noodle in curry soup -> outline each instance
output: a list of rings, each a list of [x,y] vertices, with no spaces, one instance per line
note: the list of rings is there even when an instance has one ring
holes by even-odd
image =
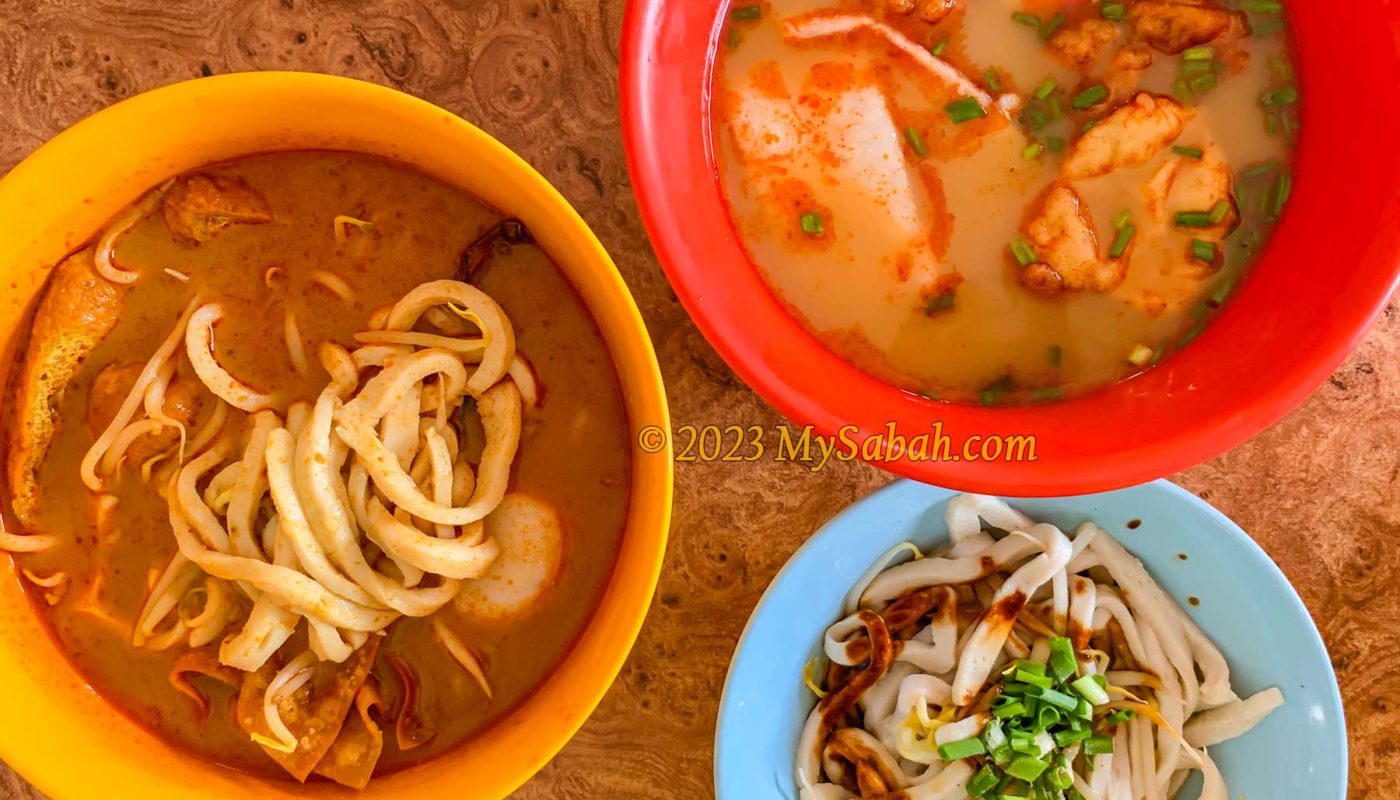
[[[451,186],[386,161],[351,154],[304,152],[249,157],[199,170],[153,189],[53,271],[12,385],[6,484],[15,527],[0,535],[61,647],[98,692],[169,742],[237,769],[364,787],[373,776],[439,755],[507,715],[562,659],[589,616],[612,569],[627,509],[629,461],[624,411],[608,351],[582,303],[524,228]]]

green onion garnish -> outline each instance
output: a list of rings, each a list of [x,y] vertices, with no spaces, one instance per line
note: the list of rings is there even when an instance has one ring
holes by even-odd
[[[1212,223],[1211,217],[1211,213],[1206,211],[1191,211],[1187,212],[1178,212],[1174,218],[1174,223],[1177,227],[1184,228],[1203,228],[1210,227]]]
[[[1066,24],[1067,18],[1065,14],[1061,12],[1057,12],[1051,18],[1041,29],[1040,33],[1042,40],[1048,40]]]
[[[1086,728],[1078,730],[1069,729],[1052,734],[1052,737],[1058,747],[1063,748],[1087,739],[1093,735],[1093,730]]]
[[[1213,224],[1221,224],[1229,214],[1231,209],[1230,201],[1225,200],[1220,200],[1212,209],[1210,213],[1210,219]]]
[[[984,71],[984,81],[988,89],[992,92],[999,93],[1002,88],[1001,80],[996,68],[992,67]]]
[[[1122,257],[1130,245],[1135,235],[1136,229],[1135,225],[1127,224],[1119,229],[1111,245],[1109,252],[1110,258],[1117,259]]]
[[[1010,243],[1009,247],[1011,252],[1021,266],[1026,267],[1039,261],[1039,257],[1035,252],[1031,244],[1024,238],[1019,237]]]
[[[1027,709],[1023,702],[1016,700],[1010,700],[1012,701],[1002,705],[994,705],[992,709],[993,716],[1000,719],[1020,717],[1026,715]]]
[[[1053,687],[1055,682],[1052,678],[1046,675],[1037,675],[1030,673],[1025,670],[1018,669],[1014,675],[1014,679],[1021,682],[1044,689],[1049,689]]]
[[[1218,251],[1216,244],[1214,242],[1198,239],[1192,239],[1190,249],[1192,257],[1201,262],[1214,265],[1217,259]]]
[[[1292,187],[1292,173],[1284,172],[1277,177],[1272,196],[1272,203],[1271,210],[1273,219],[1279,219],[1291,195]]]
[[[1087,133],[1092,129],[1098,124],[1098,120],[1089,120],[1083,125],[1081,129],[1081,133]]]
[[[1090,756],[1104,754],[1110,754],[1114,752],[1113,739],[1106,735],[1100,734],[1089,738],[1084,742],[1083,753]]]
[[[821,215],[813,212],[801,214],[800,221],[800,227],[804,234],[814,237],[819,236],[825,233],[825,227]]]
[[[1103,705],[1111,701],[1105,689],[1104,677],[1100,675],[1087,675],[1073,681],[1070,685],[1079,695],[1094,705]],[[1148,357],[1143,363],[1150,359],[1151,350],[1140,345],[1148,353]]]
[[[1052,136],[1047,138],[1046,143],[1047,149],[1051,152],[1057,154],[1061,153],[1067,148],[1067,142],[1063,137]]]
[[[1298,102],[1300,96],[1296,86],[1287,86],[1276,90],[1263,92],[1260,96],[1260,104],[1267,108],[1290,105]]]
[[[1040,403],[1055,402],[1061,399],[1062,395],[1062,391],[1060,387],[1056,386],[1042,387],[1031,390],[1029,397],[1032,403]]]
[[[1028,782],[1034,782],[1050,767],[1047,761],[1028,755],[1022,755],[1013,760],[1006,768],[1007,774]]]
[[[1038,87],[1034,94],[1037,99],[1044,100],[1054,93],[1058,86],[1058,82],[1053,78],[1048,78]]]
[[[1194,159],[1199,160],[1203,158],[1204,152],[1202,148],[1195,147],[1173,146],[1172,150],[1175,154]]]
[[[1044,147],[1038,142],[1033,142],[1022,149],[1022,155],[1025,160],[1030,161],[1034,160],[1040,156],[1044,151]]]
[[[921,158],[927,156],[928,150],[925,142],[918,130],[915,127],[911,126],[905,129],[905,137],[917,156]]]
[[[1135,716],[1135,712],[1130,709],[1120,709],[1113,712],[1103,719],[1108,726],[1115,726],[1131,720]]]
[[[1014,12],[1011,17],[1015,22],[1035,29],[1039,31],[1042,25],[1041,19],[1035,15],[1024,12]]]
[[[1008,374],[987,385],[982,391],[980,399],[983,405],[991,406],[996,404],[1003,396],[1016,388],[1014,379]],[[1008,684],[1009,687],[1015,684]]]
[[[1119,2],[1104,2],[1100,8],[1102,18],[1112,21],[1123,21],[1126,17],[1126,8],[1124,4]]]
[[[1181,54],[1185,61],[1210,61],[1214,59],[1215,53],[1213,47],[1207,46],[1189,48]]]
[[[731,13],[732,18],[736,20],[747,21],[752,21],[760,19],[763,12],[762,4],[753,4],[736,8]]]
[[[1105,85],[1100,83],[1086,89],[1075,96],[1071,104],[1075,110],[1086,110],[1108,99],[1109,93]]]
[[[1037,700],[1067,711],[1073,712],[1077,711],[1079,702],[1076,698],[1054,689],[1036,687],[1032,687],[1027,690],[1027,695],[1033,697]]]
[[[1065,681],[1075,674],[1077,670],[1077,662],[1071,641],[1066,637],[1055,637],[1050,640],[1050,650],[1049,667],[1059,681]]]
[[[940,40],[930,48],[930,52],[936,57],[941,57],[943,53],[946,49],[948,44],[948,39],[945,38]]]
[[[937,313],[950,310],[956,306],[956,292],[949,292],[934,297],[928,298],[925,304],[925,314],[931,316]]]
[[[938,747],[938,754],[943,761],[948,762],[985,754],[986,750],[981,740],[975,737],[946,743]]]
[[[1241,6],[1244,10],[1256,13],[1276,13],[1282,10],[1282,3],[1277,0],[1250,0],[1241,4]]]
[[[945,107],[945,111],[953,122],[959,124],[987,116],[987,111],[975,97],[966,97],[949,104]]]
[[[972,777],[964,787],[969,798],[979,798],[985,796],[995,788],[1000,781],[1000,777],[991,765],[984,765],[980,771]]]

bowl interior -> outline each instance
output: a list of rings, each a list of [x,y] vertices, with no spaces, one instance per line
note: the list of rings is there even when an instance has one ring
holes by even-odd
[[[1400,202],[1400,152],[1390,145],[1400,134],[1400,104],[1368,104],[1367,136],[1357,136],[1350,115],[1372,87],[1400,87],[1400,38],[1394,35],[1400,8],[1387,0],[1354,0],[1343,17],[1322,1],[1296,0],[1288,4],[1296,36],[1302,105],[1302,129],[1292,202],[1266,253],[1224,311],[1187,350],[1132,380],[1070,402],[1027,409],[990,409],[934,403],[871,378],[834,355],[790,318],[753,268],[736,238],[717,180],[709,123],[712,54],[719,43],[719,17],[728,0],[636,0],[625,19],[622,57],[623,121],[631,175],[650,237],[677,293],[705,335],[735,371],[785,415],[829,434],[848,424],[858,427],[857,441],[895,422],[906,436],[939,421],[956,444],[972,435],[1026,435],[1036,437],[1035,460],[892,461],[878,465],[915,479],[965,490],[1024,496],[1049,496],[1103,491],[1162,477],[1222,453],[1271,424],[1311,393],[1352,349],[1394,293],[1400,273],[1400,229],[1391,224]]]
[[[570,279],[596,319],[612,354],[631,424],[669,426],[657,363],[639,313],[610,259],[568,203],[525,163],[481,131],[442,109],[397,92],[357,81],[308,74],[260,73],[201,79],[144,94],[99,113],[53,139],[0,182],[0,277],[8,286],[0,319],[0,371],[6,370],[22,337],[21,325],[51,265],[87,238],[115,212],[169,176],[216,161],[259,152],[318,148],[363,152],[395,159],[444,179],[521,218]],[[0,742],[0,755],[50,796],[66,797],[108,796],[183,797],[196,784],[210,797],[247,797],[252,783],[260,797],[341,796],[344,790],[324,782],[307,785],[251,778],[181,755],[138,727],[86,687],[43,630],[6,559],[0,570],[0,680],[8,700],[0,706],[0,729],[26,732]],[[582,724],[616,676],[647,611],[659,571],[669,519],[672,477],[670,451],[649,455],[634,447],[631,504],[618,562],[598,608],[562,666],[504,721],[439,759],[377,780],[361,796],[439,795],[451,788],[471,787],[480,798],[503,798],[536,772]],[[84,769],[70,769],[72,753],[83,753]]]
[[[1089,519],[1101,525],[1141,559],[1165,590],[1182,604],[1221,649],[1231,666],[1232,685],[1242,696],[1278,685],[1287,703],[1247,735],[1211,749],[1233,797],[1306,797],[1312,800],[1345,800],[1347,749],[1341,700],[1330,661],[1310,616],[1288,582],[1269,557],[1232,522],[1200,499],[1164,480],[1108,494],[1043,500],[1012,500],[1012,504],[1038,521],[1047,521],[1069,530]],[[792,558],[769,587],[750,620],[729,670],[716,733],[716,789],[719,800],[785,800],[796,795],[792,772],[799,731],[815,700],[800,680],[804,663],[819,653],[823,631],[838,618],[844,593],[882,552],[905,538],[926,546],[947,539],[943,516],[951,491],[902,481],[883,489],[833,518]],[[1185,604],[1190,596],[1200,599],[1198,608]],[[1142,520],[1136,529],[1127,528],[1129,520]]]

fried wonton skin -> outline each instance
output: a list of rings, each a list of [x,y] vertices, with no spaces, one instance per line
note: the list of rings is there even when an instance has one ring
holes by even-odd
[[[378,638],[373,637],[342,664],[323,662],[316,669],[326,671],[312,679],[309,699],[297,695],[298,703],[287,697],[278,705],[282,721],[296,738],[296,748],[288,754],[260,743],[263,750],[297,780],[304,782],[331,749],[351,713],[356,697],[369,675],[378,647]],[[276,739],[267,725],[263,709],[263,700],[266,690],[280,667],[271,661],[259,671],[245,674],[239,695],[236,713],[239,726],[248,733],[269,740]]]

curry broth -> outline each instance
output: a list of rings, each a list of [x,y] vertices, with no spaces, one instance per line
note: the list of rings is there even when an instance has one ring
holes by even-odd
[[[63,543],[45,552],[14,556],[20,565],[37,573],[66,570],[71,581],[61,601],[51,607],[34,586],[30,594],[58,642],[96,691],[165,740],[215,762],[269,776],[285,775],[225,713],[232,691],[212,680],[194,679],[214,702],[207,724],[196,719],[194,702],[171,687],[168,674],[183,645],[161,652],[131,646],[131,630],[148,590],[148,581],[176,552],[165,503],[129,466],[108,486],[119,498],[109,540],[98,537],[93,496],[78,477],[79,463],[96,436],[85,421],[94,376],[111,363],[142,363],[165,337],[193,293],[224,303],[227,313],[215,343],[219,359],[253,386],[280,389],[284,401],[313,400],[327,378],[317,364],[303,378],[292,368],[283,334],[283,304],[295,311],[310,348],[325,338],[350,346],[374,309],[389,305],[421,282],[454,276],[464,249],[502,216],[455,187],[375,157],[329,152],[290,152],[249,157],[201,170],[243,179],[266,198],[274,215],[270,224],[232,226],[198,247],[172,240],[157,210],[119,242],[116,260],[141,271],[117,326],[89,357],[63,400],[60,427],[39,476],[44,495],[35,529],[59,535]],[[630,459],[624,406],[608,350],[592,318],[564,276],[535,246],[500,247],[474,281],[506,310],[515,325],[519,349],[530,358],[544,391],[543,407],[526,419],[510,489],[548,501],[558,510],[564,529],[562,561],[553,586],[522,615],[505,622],[471,620],[450,606],[441,611],[468,643],[485,657],[495,696],[490,702],[467,673],[438,645],[425,621],[403,618],[390,627],[374,671],[383,688],[385,745],[376,775],[441,754],[488,727],[522,701],[557,665],[588,620],[613,569],[627,512]],[[406,752],[396,748],[390,713],[398,699],[397,682],[383,655],[401,655],[420,680],[419,715],[431,740]],[[357,295],[347,303],[307,278],[313,269],[328,269],[346,279]],[[373,234],[354,228],[338,242],[331,220],[342,213],[374,223]],[[286,284],[269,289],[263,275],[270,266],[280,268]],[[187,283],[162,272],[167,268],[190,277]],[[466,445],[479,454],[480,441]]]
[[[1032,205],[1058,177],[1062,155],[1046,150],[1028,159],[1025,149],[1052,136],[1072,144],[1078,132],[1061,123],[1030,137],[1015,112],[1006,126],[993,115],[961,125],[951,124],[944,105],[957,99],[893,49],[853,35],[796,43],[785,39],[781,21],[819,12],[868,14],[939,56],[976,83],[1027,99],[1052,78],[1065,102],[1094,81],[1053,57],[1034,30],[1012,20],[1013,13],[1032,13],[1044,20],[1063,12],[1065,25],[1099,15],[1097,4],[1059,0],[970,0],[935,25],[885,10],[888,0],[773,0],[754,6],[738,0],[730,6],[716,68],[712,122],[719,176],[740,242],[780,302],[834,352],[875,377],[927,396],[961,402],[1025,402],[1036,387],[1053,388],[1056,397],[1083,394],[1142,370],[1127,359],[1138,343],[1153,349],[1152,365],[1189,342],[1240,279],[1267,236],[1268,225],[1243,224],[1223,243],[1223,265],[1206,276],[1189,267],[1189,233],[1168,230],[1170,221],[1148,231],[1143,187],[1165,158],[1075,184],[1097,227],[1100,253],[1110,249],[1119,213],[1129,213],[1139,230],[1125,281],[1110,292],[1086,291],[1047,298],[1026,290],[1006,246],[1019,236]],[[875,191],[853,194],[829,152],[776,168],[783,181],[804,180],[807,196],[796,200],[769,190],[776,180],[773,165],[747,159],[736,137],[737,99],[747,91],[815,107],[836,90],[876,86],[884,95],[893,126],[865,142],[875,161],[907,160],[911,179],[907,193],[880,183]],[[1275,174],[1287,172],[1292,146],[1268,126],[1260,95],[1292,81],[1276,73],[1291,62],[1286,31],[1246,38],[1247,57],[1239,71],[1222,75],[1217,88],[1192,99],[1196,115],[1175,142],[1186,147],[1216,141],[1236,176],[1254,165],[1277,162]],[[960,273],[955,308],[932,308],[908,275],[911,254]],[[1171,96],[1184,58],[1157,53],[1138,90]],[[887,222],[906,200],[896,195],[910,194],[926,227],[915,237]],[[816,237],[802,235],[799,213],[819,212],[826,230]],[[1009,378],[1016,389],[989,396],[985,389]],[[1112,104],[1072,118],[1077,125],[1112,108]],[[920,131],[921,158],[906,131]],[[847,69],[843,84],[832,86],[837,66]]]

